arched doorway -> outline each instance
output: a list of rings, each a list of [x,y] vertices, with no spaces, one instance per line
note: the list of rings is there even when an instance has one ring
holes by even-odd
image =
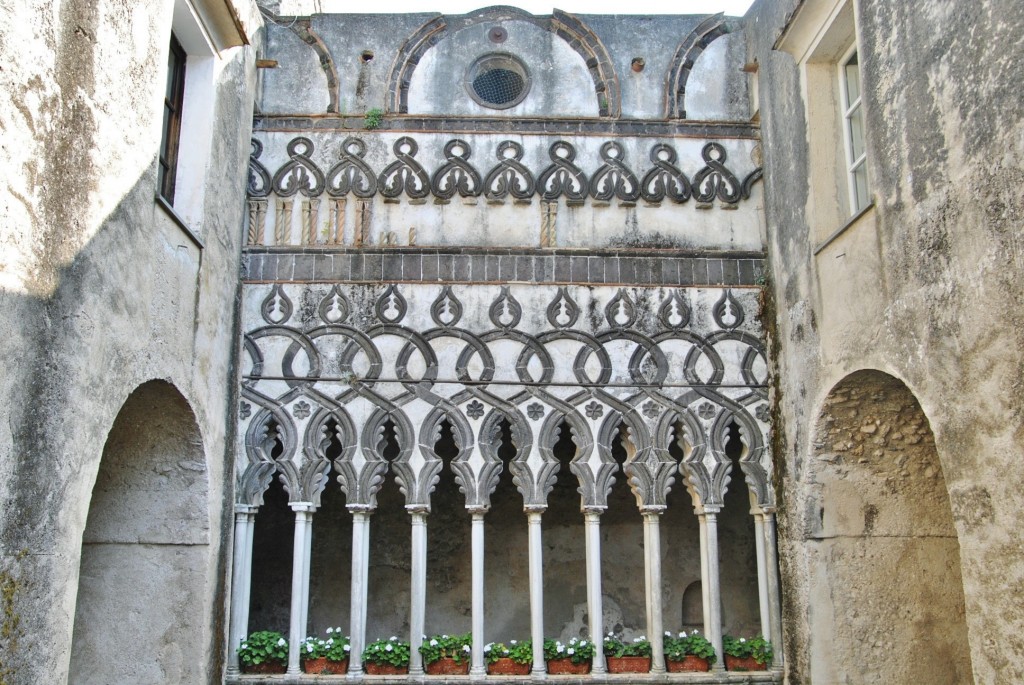
[[[958,539],[954,528],[948,494],[929,422],[913,394],[899,379],[870,369],[852,374],[836,385],[827,397],[817,423],[812,461],[813,505],[807,532],[810,567],[809,627],[811,650],[811,681],[837,683],[903,683],[916,682],[954,685],[971,681]]]
[[[83,539],[69,678],[71,685],[110,684],[194,683],[207,681],[205,654],[209,653],[209,615],[206,602],[209,560],[208,479],[202,438],[194,415],[185,398],[169,383],[152,380],[136,388],[123,405],[107,437],[93,490]]]

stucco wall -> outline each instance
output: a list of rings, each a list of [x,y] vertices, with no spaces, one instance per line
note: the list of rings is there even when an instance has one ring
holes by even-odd
[[[185,397],[198,425],[210,483],[209,514],[212,547],[196,571],[205,581],[204,611],[179,628],[203,634],[201,651],[185,658],[199,662],[204,680],[219,672],[222,645],[225,509],[219,494],[227,488],[225,463],[234,343],[233,328],[245,163],[255,77],[252,47],[223,50],[211,89],[214,127],[205,177],[207,193],[199,209],[202,249],[154,202],[172,1],[143,4],[67,0],[17,3],[0,18],[0,51],[4,64],[0,102],[0,141],[6,161],[0,196],[5,266],[0,316],[5,332],[0,348],[4,369],[0,386],[4,415],[0,423],[0,465],[5,475],[0,486],[0,573],[11,602],[2,604],[4,626],[17,624],[14,636],[0,644],[0,681],[15,683],[61,682],[67,679],[83,531],[103,447],[116,414],[134,388],[152,378],[166,379]],[[247,4],[247,19],[258,17]]]
[[[1020,410],[1024,393],[1024,372],[1019,361],[1024,340],[1019,302],[1024,294],[1020,273],[1024,252],[1018,234],[1023,209],[1019,190],[1024,152],[1021,103],[1015,93],[1024,54],[1019,38],[1024,22],[1019,4],[998,1],[909,3],[881,1],[855,3],[867,132],[867,157],[875,207],[832,242],[815,252],[820,240],[841,226],[816,227],[809,178],[826,170],[811,169],[799,70],[792,56],[772,47],[798,3],[760,0],[747,15],[750,59],[757,59],[765,169],[769,256],[777,317],[775,336],[780,467],[780,520],[790,681],[808,683],[822,654],[811,649],[807,617],[829,605],[811,594],[813,565],[807,558],[804,532],[814,514],[807,505],[815,457],[813,429],[825,398],[838,381],[858,369],[880,369],[902,380],[918,400],[933,432],[959,544],[972,668],[976,682],[1020,682],[1023,616],[1008,600],[1021,594],[1024,560],[1017,527],[1022,509],[1020,464],[1024,431]]]

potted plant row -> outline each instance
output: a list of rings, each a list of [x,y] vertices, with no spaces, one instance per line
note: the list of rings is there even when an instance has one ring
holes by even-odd
[[[651,665],[652,649],[649,640],[642,635],[629,641],[625,641],[613,633],[608,633],[603,642],[604,651],[608,673],[646,673],[650,671]]]
[[[237,651],[241,668],[246,673],[268,674],[285,673],[288,656],[288,641],[277,631],[257,631],[243,639]]]
[[[530,673],[533,656],[532,649],[532,642],[528,640],[524,641],[511,640],[507,643],[490,643],[484,646],[484,653],[488,666],[488,675],[526,675]]]
[[[410,646],[408,642],[400,640],[395,636],[385,639],[379,639],[367,645],[362,654],[362,659],[365,671],[369,675],[403,675],[408,673],[410,654]]]
[[[322,638],[307,637],[299,648],[304,672],[312,674],[346,674],[348,670],[350,652],[351,648],[349,638],[343,635],[340,628],[327,628],[326,633],[326,639]]]
[[[426,673],[430,675],[468,675],[472,648],[471,633],[459,635],[437,635],[425,638],[418,650],[423,657]]]
[[[552,675],[569,674],[576,675],[590,673],[594,651],[594,646],[592,641],[573,637],[565,644],[557,640],[545,639],[544,644],[544,655],[547,666],[547,672]]]
[[[690,635],[683,631],[675,635],[669,632],[665,632],[664,647],[667,670],[671,672],[705,672],[710,670],[710,666],[717,660],[717,656],[711,643],[695,629]]]
[[[750,639],[733,637],[726,634],[723,638],[723,649],[725,656],[726,669],[730,671],[752,671],[765,670],[772,659],[773,651],[771,644],[760,635]]]

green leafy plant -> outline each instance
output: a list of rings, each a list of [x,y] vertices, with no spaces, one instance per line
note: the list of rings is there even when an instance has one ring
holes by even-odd
[[[558,640],[544,639],[544,656],[546,660],[569,658],[573,664],[579,664],[592,660],[594,653],[594,645],[592,641],[573,637],[565,645]]]
[[[493,663],[502,658],[511,658],[515,663],[522,664],[527,664],[531,663],[533,658],[532,643],[530,640],[523,641],[511,640],[508,644],[502,643],[490,643],[484,646],[484,654],[488,663]]]
[[[378,108],[374,108],[367,111],[364,117],[364,129],[369,130],[374,130],[379,128],[383,121],[384,112]]]
[[[624,641],[613,633],[608,633],[603,642],[605,656],[615,658],[627,656],[628,657],[650,657],[652,653],[651,645],[648,639],[642,635],[628,642]]]
[[[288,642],[280,633],[273,631],[256,631],[243,640],[237,650],[241,663],[251,666],[267,663],[286,664],[288,656]]]
[[[303,642],[300,649],[300,655],[303,660],[322,658],[335,662],[341,662],[349,659],[351,647],[349,637],[343,635],[340,628],[330,628],[326,629],[327,638],[307,637]]]
[[[664,649],[666,659],[673,661],[681,661],[689,655],[705,659],[711,664],[715,663],[717,657],[713,645],[695,629],[689,636],[684,630],[675,637],[669,632],[665,632]]]
[[[723,639],[723,650],[726,655],[741,658],[752,657],[760,664],[765,665],[772,659],[773,651],[771,644],[760,635],[750,639],[733,637],[726,635]]]
[[[398,667],[403,667],[409,665],[410,655],[410,646],[408,642],[399,640],[395,635],[387,639],[379,639],[367,645],[362,654],[362,660],[367,663],[386,664]]]
[[[432,636],[424,639],[423,643],[419,646],[419,651],[422,655],[426,664],[433,663],[443,658],[453,659],[457,663],[470,660],[472,639],[470,633],[460,635],[449,635],[445,634]]]

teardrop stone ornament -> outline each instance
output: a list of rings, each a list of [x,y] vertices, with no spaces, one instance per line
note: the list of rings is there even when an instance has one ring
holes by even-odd
[[[350,312],[350,306],[345,296],[339,289],[336,284],[330,292],[321,301],[319,305],[318,310],[320,317],[325,323],[330,325],[342,323],[346,320]]]
[[[635,322],[637,315],[636,308],[632,300],[629,295],[625,290],[620,288],[618,292],[606,307],[605,312],[609,325],[613,328],[625,328],[630,326]]]
[[[507,329],[514,328],[520,321],[522,314],[522,307],[516,299],[510,292],[508,286],[503,286],[500,294],[491,305],[489,311],[489,316],[492,322],[497,327]]]
[[[680,290],[673,290],[669,296],[665,299],[659,310],[659,319],[665,327],[672,329],[679,329],[688,325],[690,318],[690,308],[683,298]]]
[[[743,323],[745,316],[743,308],[732,293],[731,289],[726,289],[720,299],[714,306],[712,312],[714,318],[717,324],[724,329],[731,330],[735,329]]]
[[[552,326],[556,328],[567,328],[572,326],[576,323],[580,312],[579,307],[564,287],[560,287],[555,298],[547,308],[547,317]]]
[[[279,325],[285,323],[291,316],[293,309],[292,303],[279,284],[275,284],[267,296],[263,301],[261,307],[261,315],[268,324],[275,325]]]
[[[399,323],[404,317],[407,310],[407,302],[401,294],[396,286],[392,283],[376,302],[376,313],[379,320],[386,323]]]
[[[445,286],[439,295],[435,300],[431,307],[431,317],[438,326],[445,327],[449,327],[457,325],[462,316],[463,310],[462,304],[455,296],[452,291],[450,286]]]

